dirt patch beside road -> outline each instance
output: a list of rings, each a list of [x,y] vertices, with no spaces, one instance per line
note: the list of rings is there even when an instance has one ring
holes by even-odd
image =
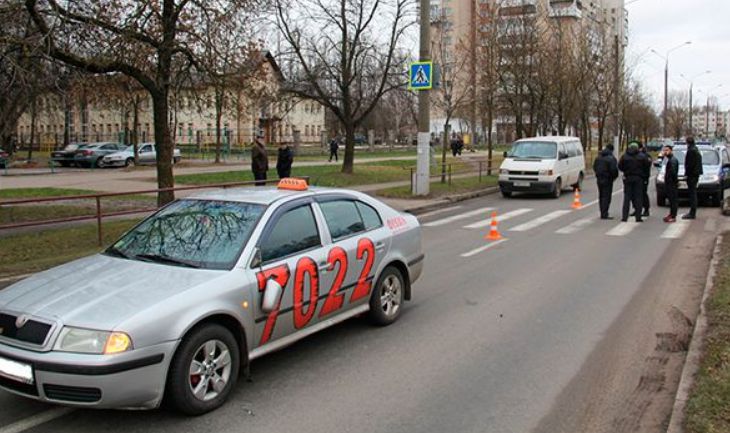
[[[633,298],[596,347],[585,363],[582,369],[556,401],[550,414],[543,419],[534,433],[578,432],[585,433],[657,433],[666,431],[695,319],[697,315],[716,235],[703,229],[698,223],[683,239],[673,244]],[[631,269],[623,269],[616,272],[631,272]]]

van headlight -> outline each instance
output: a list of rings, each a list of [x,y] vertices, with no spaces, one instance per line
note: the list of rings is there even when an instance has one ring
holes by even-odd
[[[702,183],[718,183],[719,181],[719,176],[716,174],[704,174],[700,176],[699,182]]]
[[[501,174],[499,175],[509,175],[509,170],[505,169],[500,169],[499,173]]]
[[[538,175],[541,176],[552,176],[553,174],[553,170],[540,170],[539,172],[538,170]]]
[[[54,348],[56,351],[80,353],[95,354],[114,354],[124,352],[132,349],[132,342],[129,336],[122,332],[115,332],[94,330],[70,327],[64,327],[59,336]]]

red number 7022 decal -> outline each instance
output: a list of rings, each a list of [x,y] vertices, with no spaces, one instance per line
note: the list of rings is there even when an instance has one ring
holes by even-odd
[[[318,303],[319,289],[319,278],[317,264],[310,257],[304,257],[297,262],[293,287],[293,305],[294,325],[297,330],[304,327],[312,320]],[[333,271],[337,266],[337,273],[318,317],[323,317],[342,308],[344,300],[344,293],[338,293],[343,285],[348,268],[348,260],[346,250],[336,246],[330,250],[328,257],[329,271]],[[375,260],[375,250],[373,242],[369,239],[363,238],[358,241],[356,256],[358,260],[365,260],[363,268],[350,298],[351,303],[369,295],[372,285],[370,274]],[[288,265],[284,264],[257,273],[258,288],[260,292],[265,292],[267,281],[272,278],[285,289],[291,276]],[[260,345],[267,343],[271,338],[280,310],[281,300],[268,315],[260,341]],[[304,297],[305,278],[309,278],[310,297],[306,311]]]

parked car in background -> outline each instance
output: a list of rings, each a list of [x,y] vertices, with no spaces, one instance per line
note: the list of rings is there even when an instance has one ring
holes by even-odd
[[[54,151],[51,154],[51,158],[52,162],[60,165],[66,167],[74,166],[75,162],[74,158],[76,152],[88,146],[88,143],[71,143],[63,148],[62,150]]]
[[[101,143],[93,143],[88,145],[83,148],[76,151],[74,155],[74,161],[77,166],[82,167],[103,167],[103,157],[106,155],[117,152],[124,149],[127,145],[108,142],[103,142]]]
[[[135,165],[134,157],[133,146],[129,146],[121,151],[110,154],[105,156],[102,163],[105,167],[118,167]],[[138,150],[139,156],[139,164],[156,164],[156,148],[155,143],[141,143]],[[181,161],[181,154],[180,150],[176,148],[173,152],[173,165]]]
[[[651,140],[647,143],[647,149],[650,151],[656,152],[661,151],[662,148],[667,145],[672,146],[673,146],[673,141],[670,139],[659,138],[661,139]]]
[[[1,148],[0,149],[0,168],[6,168],[9,163],[9,154]]]
[[[712,145],[705,143],[697,146],[702,158],[703,173],[699,179],[697,190],[698,197],[711,199],[712,206],[721,206],[726,188],[730,187],[730,154],[724,145]],[[688,190],[684,165],[687,149],[686,144],[679,144],[674,147],[674,154],[679,163],[679,182],[678,193],[680,198],[687,198]],[[663,164],[656,178],[656,195],[658,205],[662,206],[666,204],[665,175],[665,168]]]

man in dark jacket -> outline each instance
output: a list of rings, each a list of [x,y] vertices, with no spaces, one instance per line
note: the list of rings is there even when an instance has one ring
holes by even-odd
[[[650,204],[648,192],[649,184],[651,176],[651,163],[644,167],[644,171],[642,176],[643,182],[643,197],[642,201],[643,207],[643,212],[642,216],[647,218],[650,214],[649,210],[650,208]],[[641,155],[642,153],[646,159],[651,162],[651,158],[645,145],[638,141]],[[636,209],[635,212],[639,213],[642,209]]]
[[[597,182],[599,193],[599,199],[600,215],[601,219],[613,219],[608,214],[610,206],[612,194],[613,184],[618,175],[618,168],[616,159],[613,154],[613,145],[609,144],[600,152],[599,156],[595,159],[593,167]]]
[[[331,162],[333,157],[334,157],[335,161],[338,161],[338,154],[339,144],[338,140],[335,136],[330,142],[329,144],[329,148],[330,152],[329,159],[328,161]]]
[[[264,139],[261,135],[257,135],[251,151],[251,166],[254,177],[256,181],[255,186],[266,186],[266,181],[268,168],[268,158],[266,150],[262,140]]]
[[[288,144],[282,143],[279,148],[278,151],[276,168],[279,179],[290,177],[294,156],[293,152]]]
[[[628,145],[628,149],[621,158],[618,165],[620,171],[623,172],[624,188],[624,199],[622,213],[622,221],[627,222],[630,209],[632,202],[634,209],[639,210],[643,208],[643,178],[646,166],[652,164],[644,155],[639,152],[638,144],[632,143]],[[642,222],[641,214],[637,211],[636,216],[636,222]]]
[[[697,199],[697,185],[700,177],[703,173],[702,158],[701,154],[696,146],[694,138],[690,136],[686,138],[687,152],[685,159],[685,175],[687,178],[688,194],[690,205],[690,212],[682,216],[682,219],[696,219]]]
[[[664,173],[665,175],[664,180],[666,196],[669,202],[670,212],[663,220],[668,223],[672,223],[676,222],[678,206],[678,183],[679,163],[676,157],[674,157],[672,147],[670,146],[665,146],[663,150],[663,154],[665,161]]]

